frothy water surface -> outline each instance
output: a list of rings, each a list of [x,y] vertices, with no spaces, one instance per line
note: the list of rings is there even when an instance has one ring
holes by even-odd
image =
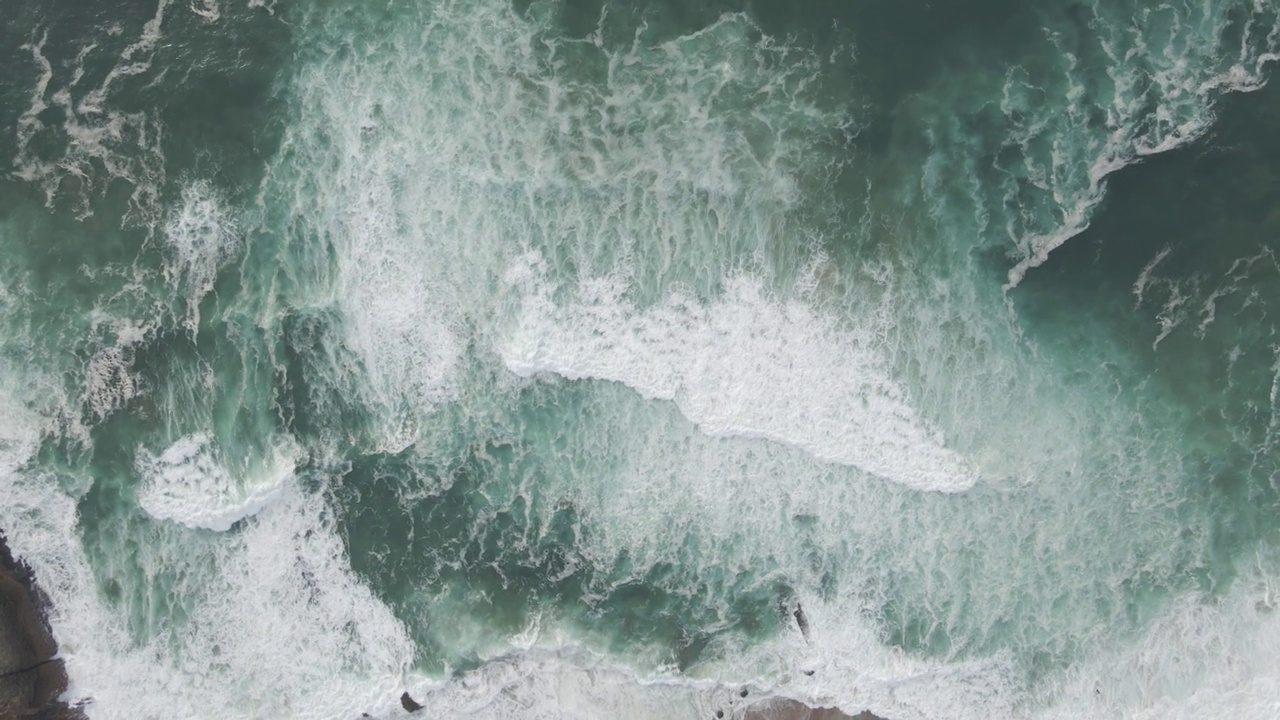
[[[893,718],[1270,716],[1280,699],[1274,657],[1280,372],[1271,307],[1280,295],[1273,125],[1280,99],[1266,81],[1280,45],[1280,13],[1268,2],[951,3],[649,4],[483,0],[176,4],[163,0],[98,11],[26,3],[0,35],[3,161],[0,230],[0,525],[46,589],[71,691],[93,717],[397,717],[405,690],[437,717],[709,717],[771,694]]]

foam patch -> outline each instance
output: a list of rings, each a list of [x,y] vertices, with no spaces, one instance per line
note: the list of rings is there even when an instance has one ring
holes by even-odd
[[[165,270],[168,281],[183,288],[188,306],[187,325],[193,331],[199,324],[199,302],[211,290],[218,271],[230,261],[239,250],[239,228],[220,193],[210,183],[198,181],[187,184],[183,189],[180,203],[163,228],[164,244],[168,253],[168,260]]]
[[[771,299],[760,282],[745,276],[728,281],[724,297],[706,304],[676,292],[657,305],[640,311],[625,298],[626,285],[608,278],[583,283],[578,302],[559,308],[551,301],[551,291],[534,278],[536,258],[508,273],[511,283],[529,285],[516,326],[499,350],[506,367],[524,377],[547,371],[570,379],[595,378],[621,382],[647,398],[672,400],[689,419],[710,435],[763,438],[801,448],[820,460],[848,465],[918,490],[957,492],[970,488],[976,479],[961,456],[946,447],[942,434],[914,411],[902,387],[891,378],[873,330],[845,330],[801,302]]]
[[[173,521],[189,527],[225,532],[239,521],[257,513],[280,497],[284,484],[293,471],[297,450],[293,443],[282,443],[275,450],[272,457],[251,477],[238,481],[232,477],[211,438],[205,434],[194,434],[180,438],[157,456],[143,447],[137,451],[136,468],[142,480],[138,493],[138,503],[152,517]]]

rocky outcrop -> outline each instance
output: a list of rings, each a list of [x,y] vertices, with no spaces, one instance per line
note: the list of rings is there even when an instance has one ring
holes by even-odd
[[[821,707],[813,708],[797,701],[785,698],[772,698],[762,703],[748,707],[742,720],[885,720],[867,711],[854,715],[849,715],[836,708]]]
[[[411,713],[423,709],[423,706],[418,703],[411,697],[407,691],[402,694],[400,699],[402,707],[407,711]]]
[[[51,720],[78,720],[84,717],[81,711],[57,700],[67,688],[67,677],[62,660],[56,657],[57,648],[44,615],[47,600],[36,584],[30,568],[12,556],[2,531],[0,531],[0,717]]]

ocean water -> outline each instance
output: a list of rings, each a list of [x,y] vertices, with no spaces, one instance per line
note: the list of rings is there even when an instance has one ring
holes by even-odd
[[[782,696],[890,718],[1274,718],[1280,708],[1280,201],[1280,89],[1267,83],[1280,50],[1280,6],[1268,0],[896,1],[328,0],[133,0],[105,5],[5,0],[0,79],[0,525],[45,588],[73,699],[95,718],[396,718],[406,690],[435,718],[735,718],[755,697]]]

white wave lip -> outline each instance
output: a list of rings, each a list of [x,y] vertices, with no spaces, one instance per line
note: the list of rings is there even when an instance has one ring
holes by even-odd
[[[283,448],[270,459],[257,482],[237,483],[219,460],[211,438],[202,432],[179,439],[157,456],[144,448],[138,450],[135,463],[142,482],[138,495],[138,503],[153,518],[173,521],[191,528],[225,532],[238,521],[256,514],[279,498],[285,479],[292,474],[294,466],[292,454]]]
[[[524,297],[516,329],[498,350],[504,363],[513,373],[527,377],[546,371],[571,379],[594,378],[621,382],[647,398],[673,400],[684,415],[710,435],[764,438],[797,447],[824,461],[848,465],[917,490],[951,492],[968,490],[976,479],[961,455],[945,447],[943,434],[920,417],[910,405],[901,386],[890,377],[870,334],[842,330],[802,302],[772,301],[757,280],[741,277],[729,280],[724,298],[706,305],[677,292],[652,308],[640,311],[624,297],[625,285],[614,278],[584,282],[578,304],[557,308],[544,283]],[[508,282],[537,285],[534,267],[516,265],[508,274]]]

